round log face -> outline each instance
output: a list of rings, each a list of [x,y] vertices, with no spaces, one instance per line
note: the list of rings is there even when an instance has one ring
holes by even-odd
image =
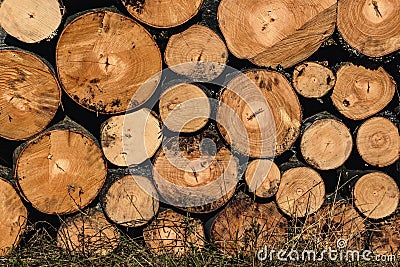
[[[53,37],[61,22],[62,18],[61,6],[58,0],[3,0],[0,6],[0,26],[9,34],[23,42],[30,43],[35,43],[45,39]]]
[[[24,196],[32,205],[36,209],[44,213],[51,214],[63,214],[76,212],[86,206],[97,196],[105,181],[107,173],[106,163],[103,157],[101,150],[93,140],[82,133],[73,131],[63,130],[53,130],[40,135],[34,139],[30,141],[20,154],[16,162],[16,175],[17,183]]]
[[[10,183],[0,177],[0,211],[2,215],[0,218],[0,256],[4,256],[10,252],[12,248],[18,246],[20,240],[24,233],[28,215],[27,210],[24,205],[21,199],[15,190]]]
[[[158,46],[147,31],[140,25],[130,18],[108,11],[97,11],[88,13],[77,18],[64,29],[57,45],[56,57],[59,76],[66,92],[75,102],[92,111],[109,114],[120,113],[139,106],[148,100],[158,86],[162,64],[161,56]]]
[[[296,66],[293,72],[293,86],[296,91],[301,95],[305,97],[312,98],[318,98],[322,97],[328,93],[332,89],[336,82],[336,78],[332,71],[328,68],[318,63],[312,62],[306,62]]]
[[[280,171],[277,165],[272,161],[268,160],[256,159],[251,162],[247,167],[245,174],[245,179],[250,191],[254,193],[258,197],[264,198],[268,198],[274,196],[278,190],[280,182],[281,176]]]
[[[286,78],[281,74],[275,71],[259,70],[248,71],[230,81],[226,88],[220,96],[220,102],[223,104],[218,107],[217,120],[219,129],[223,137],[233,148],[242,153],[252,157],[261,158],[271,157],[275,155],[279,155],[291,147],[298,137],[300,132],[301,118],[301,107],[297,96]]]
[[[12,140],[21,140],[26,139],[42,131],[50,122],[54,116],[61,100],[61,91],[54,75],[46,64],[31,54],[17,50],[0,50],[0,57],[0,137]]]
[[[160,116],[165,126],[169,129],[175,132],[180,132],[189,133],[198,131],[206,125],[210,116],[211,110],[210,104],[207,95],[198,87],[192,84],[178,84],[166,90],[160,98],[159,106],[160,108]]]
[[[133,0],[122,0],[122,2],[133,17],[146,24],[154,27],[163,28],[168,28],[177,26],[183,24],[197,14],[204,0]]]
[[[147,109],[142,109],[135,112],[119,116],[112,117],[102,124],[101,129],[101,143],[103,151],[107,159],[112,163],[118,166],[122,166],[137,165],[152,157],[156,152],[162,141],[161,125],[157,117],[156,117]]]
[[[380,172],[374,172],[362,176],[356,183],[354,187],[354,194],[355,204],[359,211],[367,217],[373,219],[380,219],[388,216],[395,212],[399,202],[399,189],[395,181],[389,176]]]
[[[199,25],[193,25],[188,29],[178,34],[171,36],[165,51],[165,63],[175,72],[188,77],[196,81],[205,82],[213,80],[219,76],[224,71],[228,56],[228,52],[224,42],[214,31],[207,27]]]
[[[399,129],[388,119],[381,117],[376,117],[368,120],[361,125],[357,132],[357,137],[356,142],[358,151],[364,161],[374,166],[381,167],[389,166],[394,163],[399,159],[400,147]]]
[[[400,3],[396,0],[342,0],[338,2],[338,15],[337,24],[338,30],[348,44],[360,52],[371,57],[378,57],[386,55],[400,49]]]
[[[281,210],[288,215],[295,218],[300,217],[304,217],[317,211],[323,204],[325,196],[325,185],[320,175],[313,169],[306,167],[297,167],[288,170],[282,174],[281,182],[276,197],[276,202]]]
[[[300,146],[303,157],[309,164],[318,169],[323,170],[328,170],[338,168],[347,160],[351,153],[353,144],[351,133],[347,127],[341,122],[334,119],[321,119],[313,123],[305,132],[302,137]]]
[[[256,251],[266,245],[275,248],[287,240],[288,221],[278,210],[275,202],[262,203],[255,203],[247,196],[244,198],[232,200],[223,211],[220,212],[213,223],[211,230],[211,239],[218,249],[224,253],[231,255],[245,254],[252,255]]]
[[[147,227],[143,231],[143,235],[146,246],[155,254],[160,255],[167,253],[176,256],[183,256],[191,252],[195,249],[200,249],[204,247],[205,241],[204,229],[200,220],[190,218],[170,210],[166,210],[158,214],[157,218]]]
[[[255,64],[261,66],[271,66],[275,67],[279,64],[285,68],[293,66],[308,57],[317,50],[324,40],[328,38],[334,31],[336,19],[336,0],[310,1],[305,2],[300,0],[268,1],[257,0],[253,1],[241,0],[222,0],[219,6],[218,15],[219,25],[227,43],[228,48],[236,57],[249,59]]]
[[[136,227],[144,225],[154,217],[158,210],[159,204],[156,191],[149,179],[145,177],[127,175],[123,177],[112,184],[110,188],[107,191],[103,200],[103,209],[108,218],[109,218],[114,222],[123,226],[132,227]]]
[[[57,234],[57,245],[67,252],[72,254],[95,255],[106,255],[112,252],[119,244],[120,235],[117,228],[108,222],[102,213],[96,210],[90,210],[87,214],[81,213],[67,219],[61,226]]]
[[[381,67],[376,70],[367,69],[361,66],[356,66],[351,63],[346,63],[337,71],[337,80],[331,98],[337,109],[346,117],[355,120],[361,120],[369,117],[381,111],[392,99],[394,95],[396,87],[395,83],[392,77]]]

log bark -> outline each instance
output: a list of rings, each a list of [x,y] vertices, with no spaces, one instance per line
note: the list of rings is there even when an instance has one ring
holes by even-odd
[[[307,216],[314,213],[319,210],[323,203],[325,198],[325,185],[319,173],[308,167],[297,167],[293,168],[290,168],[282,174],[281,182],[276,197],[276,201],[280,209],[286,214],[294,218],[306,217]]]
[[[161,95],[159,103],[160,116],[165,126],[170,130],[175,132],[192,133],[198,131],[206,125],[211,115],[211,107],[207,96],[202,89],[195,85],[186,83],[181,83],[170,87]]]
[[[245,180],[247,185],[252,193],[258,197],[263,198],[269,198],[273,196],[277,193],[281,178],[281,174],[279,169],[277,165],[273,161],[269,160],[261,159],[257,159],[250,162],[247,167],[245,174]]]
[[[295,90],[301,95],[308,98],[320,98],[324,96],[335,86],[336,78],[332,70],[327,67],[327,62],[322,63],[312,62],[303,62],[295,67],[293,73],[292,83]]]
[[[337,80],[331,98],[338,111],[348,118],[354,120],[361,120],[369,117],[381,111],[393,98],[396,88],[395,80],[381,67],[375,70],[369,69],[362,66],[357,66],[350,63],[346,63],[341,66],[337,72]]]
[[[353,193],[354,197],[354,203],[358,210],[365,216],[372,219],[381,219],[391,215],[396,211],[399,201],[399,189],[393,178],[382,172],[371,172],[360,177],[355,184]]]
[[[44,130],[56,114],[59,105],[61,101],[61,90],[55,75],[45,62],[29,52],[8,47],[0,51],[0,125],[0,136],[9,140],[24,140]]]
[[[357,150],[364,161],[373,166],[382,167],[388,166],[395,163],[399,159],[400,149],[400,140],[398,126],[385,117],[377,116],[366,121],[358,128],[356,140]]]
[[[137,165],[152,157],[156,152],[161,144],[163,135],[160,121],[154,113],[147,109],[141,109],[135,112],[113,117],[107,120],[101,125],[100,134],[101,144],[105,157],[113,164],[119,166],[124,166]]]
[[[61,34],[56,50],[56,58],[59,77],[67,94],[76,102],[82,106],[94,112],[109,114],[121,113],[139,106],[149,99],[157,87],[160,79],[160,72],[162,68],[162,60],[158,46],[150,35],[143,27],[133,20],[122,15],[106,10],[95,10],[80,16],[67,25]]]
[[[103,210],[106,216],[113,222],[126,227],[137,227],[145,225],[148,222],[155,216],[158,211],[159,207],[158,195],[150,178],[142,176],[129,174],[124,170],[110,170],[108,176],[108,184],[104,187],[103,192],[100,197]]]
[[[300,104],[297,96],[287,79],[281,74],[275,71],[261,70],[246,71],[243,75],[236,76],[227,84],[226,88],[221,94],[219,99],[221,103],[218,109],[217,116],[218,127],[225,140],[236,150],[241,153],[256,158],[266,158],[279,155],[291,147],[298,137],[300,130],[302,113]]]
[[[143,230],[143,235],[145,243],[152,253],[159,255],[166,254],[171,254],[177,257],[181,257],[187,255],[203,248],[205,243],[205,238],[203,225],[202,225],[200,220],[191,218],[170,210],[164,210],[158,214],[157,218],[151,222],[152,223]]]
[[[32,206],[43,213],[52,214],[63,214],[72,213],[82,209],[86,206],[97,196],[105,181],[107,173],[107,165],[100,148],[95,138],[81,126],[67,118],[44,132],[23,144],[14,151],[14,172],[17,185],[25,199],[32,204]]]
[[[46,39],[50,39],[54,37],[59,26],[61,24],[64,8],[61,1],[55,0],[2,0],[0,7],[0,26],[9,34],[23,42],[30,43],[36,43]]]
[[[259,203],[254,201],[249,197],[241,193],[234,199],[220,212],[212,223],[210,232],[211,236],[211,240],[220,251],[229,255],[238,255],[242,254],[251,255],[265,245],[274,248],[280,247],[282,243],[286,242],[288,236],[287,232],[288,228],[288,221],[278,210],[275,202]]]
[[[67,218],[62,224],[57,233],[57,245],[68,253],[75,255],[85,255],[87,256],[106,255],[112,252],[119,245],[120,235],[118,229],[107,221],[102,212],[95,209],[89,209],[78,214],[72,217]]]
[[[227,45],[232,54],[241,59],[248,59],[253,63],[260,66],[270,66],[275,67],[280,64],[284,69],[290,67],[302,61],[307,58],[317,50],[320,46],[334,31],[336,19],[337,0],[330,0],[305,2],[300,0],[273,1],[269,2],[261,1],[231,0],[222,0],[218,10],[218,17],[219,25],[227,43]]]
[[[400,9],[400,3],[395,0],[344,0],[338,1],[337,20],[337,26],[339,32],[347,43],[361,53],[371,57],[378,57],[387,55],[400,49],[400,19],[399,15]]]
[[[185,76],[196,82],[208,82],[213,80],[220,76],[224,70],[228,57],[228,51],[222,39],[212,30],[206,26],[198,25],[194,25],[186,30],[170,37],[168,44],[165,51],[164,58],[167,65],[175,72]]]
[[[12,176],[12,171],[11,169],[0,166],[0,210],[2,215],[0,218],[0,256],[4,256],[11,252],[12,249],[18,246],[24,233],[28,217],[28,212],[20,197],[9,180]]]
[[[353,143],[351,134],[347,126],[329,113],[324,112],[315,115],[305,120],[304,125],[307,125],[301,138],[300,149],[305,161],[313,167],[320,170],[328,170],[335,169],[344,164],[351,154]]]
[[[177,26],[182,24],[186,22],[198,13],[203,2],[203,0],[182,0],[174,1],[170,0],[164,1],[140,0],[122,0],[122,2],[125,6],[130,14],[137,19],[142,22],[148,25],[159,28],[169,28]]]
[[[153,166],[153,176],[156,187],[161,197],[165,202],[184,210],[195,213],[208,213],[214,211],[224,205],[234,194],[238,180],[238,159],[232,155],[230,151],[222,145],[216,132],[211,130],[207,130],[197,135],[188,137],[173,137],[167,140],[164,145],[155,158]]]

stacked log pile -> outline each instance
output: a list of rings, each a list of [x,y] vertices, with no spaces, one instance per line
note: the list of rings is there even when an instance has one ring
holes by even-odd
[[[400,95],[397,86],[400,80],[400,2],[395,0],[284,0],[262,1],[234,0],[117,0],[75,4],[53,0],[0,0],[0,166],[0,228],[0,257],[7,254],[23,240],[26,225],[57,217],[59,229],[54,238],[59,246],[70,253],[105,255],[117,248],[122,231],[141,235],[148,250],[157,254],[170,253],[183,256],[210,243],[220,252],[228,254],[252,254],[264,246],[279,248],[291,241],[312,242],[317,248],[334,247],[338,239],[346,239],[349,248],[369,248],[380,253],[398,253],[400,248],[399,227],[400,138],[399,133]]]

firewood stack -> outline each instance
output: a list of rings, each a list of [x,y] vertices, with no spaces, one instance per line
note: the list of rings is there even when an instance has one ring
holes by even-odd
[[[0,166],[0,211],[0,255],[5,255],[20,243],[27,225],[57,214],[61,225],[55,239],[60,247],[71,253],[104,255],[116,249],[123,228],[142,233],[147,249],[158,254],[171,253],[181,256],[210,242],[224,254],[250,254],[264,246],[281,247],[298,234],[294,224],[303,223],[301,240],[334,243],[336,238],[347,238],[350,246],[359,248],[365,245],[377,251],[392,251],[400,247],[398,235],[399,219],[400,138],[399,133],[400,96],[397,86],[400,80],[400,2],[395,0],[284,0],[262,1],[234,0],[126,0],[98,1],[73,4],[66,0],[0,0]]]

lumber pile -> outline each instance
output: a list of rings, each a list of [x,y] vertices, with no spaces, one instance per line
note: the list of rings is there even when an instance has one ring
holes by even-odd
[[[318,247],[335,246],[337,239],[346,238],[348,247],[359,249],[366,246],[378,252],[397,253],[399,246],[399,213],[400,142],[399,131],[400,97],[397,86],[400,82],[400,2],[395,0],[376,1],[364,0],[276,0],[268,1],[228,0],[120,0],[78,3],[63,3],[56,0],[0,0],[0,166],[0,211],[0,256],[6,255],[23,240],[26,226],[56,215],[61,225],[54,239],[61,248],[70,254],[105,255],[117,248],[122,232],[141,236],[148,250],[157,254],[170,253],[182,257],[211,243],[220,253],[252,255],[264,246],[279,248],[291,240],[314,243]]]

